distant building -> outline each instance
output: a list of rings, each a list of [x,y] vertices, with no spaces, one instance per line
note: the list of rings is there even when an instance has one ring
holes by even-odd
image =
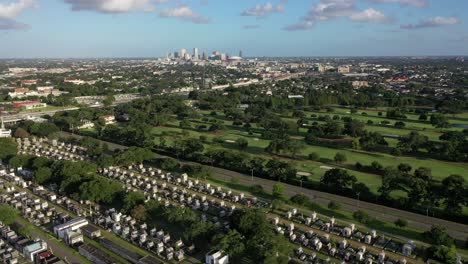
[[[356,88],[361,87],[368,87],[369,85],[370,84],[366,81],[353,81],[352,84],[352,86]]]
[[[9,68],[9,72],[13,74],[19,74],[28,73],[32,73],[37,72],[37,68]]]
[[[4,125],[3,118],[1,119],[0,134],[0,138],[7,138],[11,137],[11,131],[10,129],[6,129]]]
[[[41,103],[41,102],[37,100],[32,100],[34,101],[21,101],[15,102],[13,103],[13,107],[16,109],[32,109],[45,107],[48,105],[45,103]]]
[[[85,84],[86,82],[84,80],[78,79],[66,78],[65,80],[64,78],[64,83],[71,83],[77,85]]]
[[[180,56],[181,58],[185,58],[187,53],[187,50],[184,48],[182,48],[180,52]]]
[[[205,264],[228,264],[229,262],[229,258],[227,254],[223,251],[219,250],[213,250],[209,252],[208,252],[205,257]]]
[[[348,66],[339,66],[338,69],[338,73],[349,73],[350,71],[350,67]]]
[[[80,129],[85,129],[92,128],[96,125],[94,123],[89,120],[81,120],[81,124],[77,127],[75,128]]]
[[[199,52],[198,48],[194,48],[193,55],[194,59],[199,59]]]
[[[37,84],[37,80],[23,80],[22,83],[24,85],[35,85]]]
[[[102,117],[104,120],[106,125],[115,123],[115,116],[113,115],[106,115]]]

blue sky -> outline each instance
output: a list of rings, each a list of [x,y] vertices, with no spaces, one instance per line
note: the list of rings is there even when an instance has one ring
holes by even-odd
[[[233,54],[242,49],[245,56],[331,56],[468,55],[468,0],[177,0],[0,0],[0,58],[89,57],[159,57],[170,51],[186,48],[191,51],[193,47],[209,51],[218,50]]]

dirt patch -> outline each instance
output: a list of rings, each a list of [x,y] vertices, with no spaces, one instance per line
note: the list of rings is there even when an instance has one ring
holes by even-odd
[[[211,134],[215,136],[223,136],[224,134],[224,132],[220,131],[216,131],[218,132],[212,132]]]

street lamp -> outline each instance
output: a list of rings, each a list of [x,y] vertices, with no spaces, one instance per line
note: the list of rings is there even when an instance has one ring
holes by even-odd
[[[254,168],[252,168],[251,171],[251,180],[253,183],[254,177]]]

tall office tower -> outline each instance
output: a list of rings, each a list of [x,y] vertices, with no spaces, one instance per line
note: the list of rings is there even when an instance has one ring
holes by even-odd
[[[222,58],[220,58],[222,61],[226,61],[227,59],[227,55],[224,53],[219,56]]]
[[[181,50],[180,54],[181,58],[185,58],[187,53],[186,49],[184,48],[182,49]]]
[[[179,52],[174,52],[174,58],[179,58],[180,55]]]
[[[193,55],[195,59],[199,59],[199,52],[198,48],[194,48],[193,53]]]
[[[239,52],[239,57],[243,58],[241,57],[243,57],[243,53],[241,49]]]
[[[203,51],[202,56],[202,60],[207,60],[207,56],[206,51]]]

